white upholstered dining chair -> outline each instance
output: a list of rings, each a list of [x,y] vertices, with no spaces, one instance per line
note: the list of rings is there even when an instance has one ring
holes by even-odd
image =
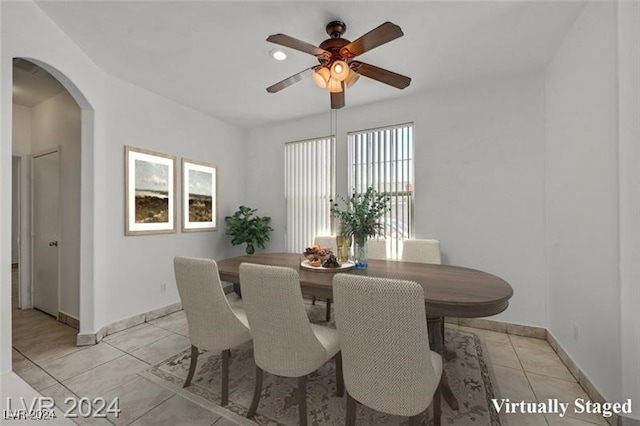
[[[306,395],[307,375],[315,371],[333,357],[336,364],[336,384],[338,397],[342,395],[343,391],[341,360],[337,330],[310,323],[304,306],[298,273],[290,268],[243,263],[239,267],[240,282],[242,289],[243,301],[253,337],[254,355],[256,366],[256,382],[253,400],[247,414],[248,419],[256,414],[262,388],[263,370],[278,376],[298,378],[299,425],[307,425]]]
[[[241,308],[237,307],[232,308],[224,292],[219,276],[217,265],[215,260],[189,257],[174,257],[174,270],[178,290],[187,319],[191,346],[191,355],[189,372],[183,387],[188,387],[194,375],[200,350],[206,350],[214,352],[221,352],[222,360],[222,374],[221,405],[225,406],[228,402],[229,372],[229,358],[231,349],[251,340],[251,335],[246,316]]]
[[[433,239],[408,239],[403,241],[403,247],[401,260],[408,262],[441,264],[441,253],[439,240]]]
[[[432,264],[441,264],[441,252],[439,240],[433,239],[409,239],[403,241],[402,261]],[[446,346],[443,346],[443,357],[448,361],[455,357],[455,353],[447,349]],[[441,327],[440,332],[444,343],[445,329],[444,322],[445,324],[444,317],[441,322]]]
[[[385,260],[388,258],[387,253],[387,248],[386,241],[381,239],[375,239],[367,241],[368,249],[368,258],[371,259]]]
[[[419,424],[419,417],[433,401],[435,423],[439,426],[440,414],[440,380],[442,373],[442,358],[429,348],[423,289],[419,284],[409,281],[361,276],[350,274],[336,274],[333,279],[335,319],[342,351],[344,382],[347,393],[347,425],[355,425],[356,401],[376,410],[393,415],[409,416],[411,425]]]
[[[337,240],[335,236],[316,236],[314,239],[314,244],[318,245],[322,248],[328,248],[332,251],[335,256],[337,256],[338,250],[337,244]]]

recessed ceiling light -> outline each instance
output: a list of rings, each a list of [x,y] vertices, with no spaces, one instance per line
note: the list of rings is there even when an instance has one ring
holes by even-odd
[[[286,53],[283,50],[279,49],[273,49],[269,52],[270,54],[270,56],[279,61],[282,61],[286,59],[287,57]]]

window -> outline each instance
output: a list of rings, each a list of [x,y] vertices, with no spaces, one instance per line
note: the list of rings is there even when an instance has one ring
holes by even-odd
[[[383,237],[386,241],[388,255],[393,259],[398,259],[401,243],[404,239],[411,238],[414,232],[413,219],[414,164],[413,124],[409,123],[393,126],[348,133],[349,170],[348,174],[350,191],[363,192],[371,186],[377,191],[390,196],[390,209],[381,220],[383,227]]]
[[[287,218],[286,227],[286,251],[291,252],[301,252],[312,243],[315,235],[331,235],[331,229],[330,200],[335,192],[335,138],[331,137],[286,143],[285,145],[285,194]]]

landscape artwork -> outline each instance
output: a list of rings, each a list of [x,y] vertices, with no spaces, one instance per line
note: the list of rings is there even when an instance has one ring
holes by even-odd
[[[175,180],[176,158],[172,156],[131,147],[125,147],[126,167],[126,224],[125,235],[132,235],[164,233],[175,233]]]
[[[194,160],[182,159],[182,176],[183,180],[182,191],[183,196],[182,215],[184,232],[203,231],[213,231],[217,230],[216,216],[217,198],[217,184],[216,167],[212,164]]]

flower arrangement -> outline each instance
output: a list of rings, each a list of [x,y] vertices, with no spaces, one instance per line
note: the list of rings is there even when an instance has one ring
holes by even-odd
[[[356,192],[355,188],[352,196],[347,200],[342,197],[338,197],[346,206],[346,210],[341,210],[338,203],[331,199],[331,212],[333,216],[340,219],[341,225],[341,234],[347,237],[353,237],[357,245],[363,243],[369,237],[376,236],[381,232],[383,227],[378,221],[385,213],[389,208],[388,204],[390,197],[379,193],[370,186],[365,192],[361,193]]]

